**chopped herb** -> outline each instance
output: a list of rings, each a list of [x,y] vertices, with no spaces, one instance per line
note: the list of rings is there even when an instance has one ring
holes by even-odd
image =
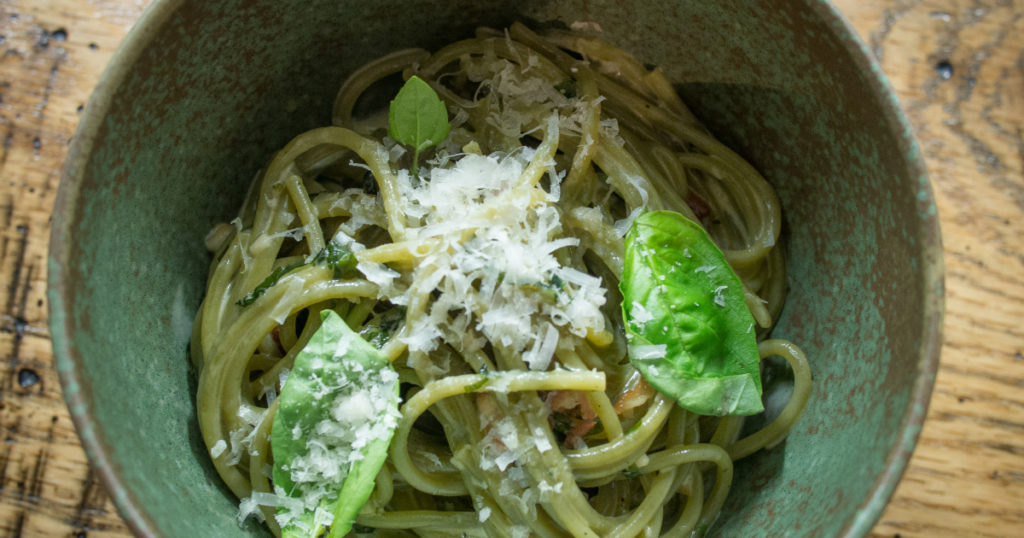
[[[578,92],[575,80],[571,79],[568,79],[555,85],[554,88],[565,97],[571,99],[577,97]]]
[[[313,263],[322,263],[333,269],[334,273],[334,278],[341,278],[354,269],[356,265],[357,261],[353,253],[342,245],[334,242],[329,242],[314,258]]]
[[[551,414],[549,419],[552,423],[552,430],[563,438],[575,427],[572,418],[560,412],[556,412]]]
[[[545,296],[548,301],[552,302],[556,302],[559,294],[565,294],[571,301],[571,296],[568,296],[568,289],[566,284],[557,274],[551,274],[548,280],[521,285],[523,289],[539,292]]]
[[[237,302],[238,306],[246,307],[253,303],[271,287],[277,283],[283,276],[292,271],[307,264],[304,262],[299,262],[276,268],[258,285],[242,299]]]
[[[405,318],[406,307],[400,307],[391,308],[380,314],[375,314],[359,331],[359,335],[373,346],[378,349],[382,348],[390,339],[401,325]]]
[[[556,274],[552,274],[548,280],[539,285],[545,289],[560,293],[568,293],[566,282]]]
[[[333,269],[334,278],[341,278],[354,269],[356,264],[356,260],[354,254],[342,245],[330,242],[309,261],[299,262],[276,268],[258,285],[250,292],[235,304],[244,307],[251,305],[271,287],[287,274],[299,268],[313,263],[324,264]]]
[[[360,187],[367,195],[376,195],[380,190],[373,172],[368,170],[364,173]]]
[[[635,465],[622,471],[624,477],[628,479],[634,479],[642,476],[642,473],[637,469]]]
[[[472,384],[465,387],[463,392],[469,393],[474,392],[488,384],[490,380],[489,377],[489,373],[486,366],[481,366],[480,374],[484,376],[482,379]]]

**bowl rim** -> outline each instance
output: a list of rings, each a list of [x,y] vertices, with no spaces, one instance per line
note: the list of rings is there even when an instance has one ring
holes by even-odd
[[[892,132],[902,134],[897,143],[899,153],[907,159],[907,178],[915,178],[918,202],[917,224],[920,234],[925,240],[922,244],[923,261],[921,266],[923,297],[921,322],[923,331],[916,364],[917,376],[900,423],[901,436],[890,449],[884,468],[873,484],[867,497],[858,507],[852,519],[845,524],[839,535],[846,537],[866,537],[878,521],[893,495],[909,463],[925,421],[939,366],[942,345],[945,304],[945,274],[940,226],[934,193],[913,127],[902,109],[897,94],[868,45],[861,38],[854,27],[832,2],[804,0],[807,5],[826,21],[834,38],[847,41],[852,45],[844,49],[851,62],[862,72],[871,74],[870,85],[876,95],[888,98],[882,104],[882,120]]]
[[[63,167],[54,207],[47,262],[48,306],[53,352],[64,399],[85,451],[123,519],[136,536],[161,537],[154,521],[124,482],[119,465],[111,459],[104,434],[96,428],[93,412],[82,392],[83,373],[80,369],[81,357],[72,345],[73,335],[65,306],[73,302],[66,269],[73,241],[72,224],[77,216],[76,205],[83,181],[82,173],[90,158],[94,143],[116,92],[150,42],[186,0],[154,0],[142,13],[114,54],[102,74],[84,110]],[[863,72],[871,74],[870,85],[875,94],[887,98],[882,104],[882,120],[892,132],[902,133],[897,147],[908,163],[907,177],[916,177],[918,197],[918,230],[924,239],[922,267],[924,298],[921,321],[923,332],[916,363],[917,376],[900,423],[901,436],[889,450],[884,467],[851,519],[845,523],[838,535],[848,537],[866,536],[877,522],[905,472],[923,426],[934,385],[940,357],[944,311],[944,270],[940,229],[933,190],[911,125],[902,110],[895,92],[869,49],[846,18],[829,2],[802,0],[805,6],[829,25],[831,38],[850,43],[844,50],[852,63]]]
[[[73,137],[63,168],[54,205],[47,262],[48,274],[48,312],[53,353],[64,399],[89,461],[95,469],[122,518],[136,536],[159,537],[156,524],[123,481],[120,466],[111,459],[104,434],[94,427],[96,421],[89,403],[82,393],[84,378],[80,370],[81,358],[77,349],[72,346],[73,332],[67,317],[66,306],[74,302],[68,285],[68,265],[73,237],[72,224],[77,217],[76,202],[80,195],[83,178],[82,173],[90,158],[95,140],[113,101],[113,97],[141,55],[169,18],[184,4],[185,0],[154,0],[141,14],[107,64],[89,98]]]

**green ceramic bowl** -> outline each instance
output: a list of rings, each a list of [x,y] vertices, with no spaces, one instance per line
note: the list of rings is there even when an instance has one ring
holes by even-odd
[[[49,261],[50,303],[54,347],[65,396],[85,447],[126,521],[140,536],[249,536],[263,531],[238,528],[235,501],[219,481],[203,449],[193,407],[194,376],[185,357],[191,321],[202,294],[209,260],[202,241],[212,224],[232,217],[252,176],[270,154],[299,132],[329,123],[333,94],[347,74],[369,59],[406,46],[434,48],[470,34],[475,25],[503,26],[516,20],[600,23],[604,38],[665,69],[686,100],[716,135],[751,160],[777,189],[784,208],[790,294],[776,334],[798,342],[813,362],[814,392],[809,408],[784,445],[741,462],[723,515],[713,530],[722,535],[865,535],[878,518],[904,470],[923,421],[937,365],[943,298],[940,239],[933,197],[913,134],[880,70],[849,26],[827,3],[815,0],[644,1],[344,0],[156,0],[124,42],[91,99],[69,155],[56,204]]]

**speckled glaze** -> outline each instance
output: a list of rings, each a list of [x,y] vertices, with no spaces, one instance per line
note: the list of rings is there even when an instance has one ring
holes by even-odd
[[[201,299],[208,262],[202,239],[212,224],[232,217],[252,176],[270,154],[298,132],[328,123],[333,94],[347,73],[374,56],[409,45],[433,48],[466,35],[477,25],[503,26],[515,20],[600,23],[604,38],[662,67],[713,132],[753,162],[777,188],[784,208],[790,292],[776,335],[798,341],[813,362],[814,394],[805,416],[784,444],[739,463],[731,496],[713,533],[728,536],[865,535],[879,516],[906,464],[923,421],[937,365],[943,298],[940,238],[932,194],[912,134],[885,79],[853,32],[827,3],[807,0],[697,2],[676,0],[559,2],[286,0],[156,0],[118,52],[90,102],[67,161],[56,206],[49,265],[52,334],[65,396],[85,446],[127,522],[139,535],[176,537],[261,535],[259,528],[240,529],[235,520],[237,503],[223,487],[205,456],[194,414],[194,379],[186,357],[192,317]]]

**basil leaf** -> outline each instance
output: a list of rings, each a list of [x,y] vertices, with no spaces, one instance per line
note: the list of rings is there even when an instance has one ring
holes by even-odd
[[[277,283],[283,276],[299,268],[312,263],[325,264],[334,270],[334,278],[340,278],[355,268],[357,261],[353,253],[343,246],[334,242],[330,242],[309,261],[299,262],[276,268],[259,284],[235,304],[244,307],[251,305],[271,287]]]
[[[722,253],[700,226],[677,212],[658,211],[645,213],[637,217],[627,235],[624,271],[620,286],[630,361],[651,385],[686,409],[704,415],[751,415],[763,411],[758,354],[752,315],[746,305],[741,282],[726,261]]]
[[[385,356],[351,330],[337,313],[328,309],[322,313],[322,324],[297,356],[279,397],[279,407],[273,421],[271,444],[274,462],[273,479],[277,493],[302,499],[305,511],[297,515],[284,506],[278,510],[285,513],[283,535],[289,537],[317,537],[322,529],[316,517],[317,508],[334,514],[329,536],[342,537],[351,530],[354,519],[374,489],[375,478],[387,458],[388,448],[399,418],[398,376]]]
[[[448,136],[450,129],[446,107],[430,85],[418,77],[412,75],[389,105],[389,136],[399,143],[412,147],[414,152],[412,173],[416,176],[420,151],[440,143]]]

